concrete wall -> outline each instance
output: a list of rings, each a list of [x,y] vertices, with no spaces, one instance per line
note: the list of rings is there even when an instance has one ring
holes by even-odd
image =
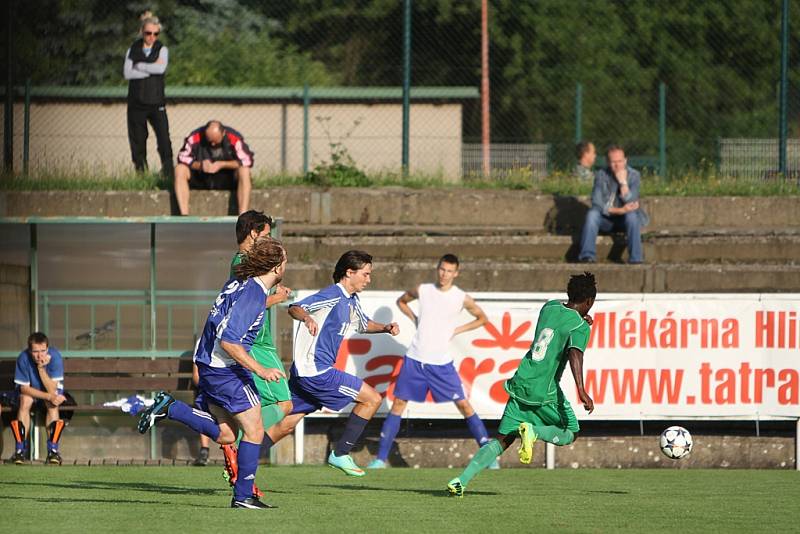
[[[794,469],[796,457],[794,437],[764,437],[694,433],[694,449],[690,456],[679,461],[670,460],[660,453],[657,436],[598,436],[582,437],[569,446],[555,448],[556,468],[733,468]],[[135,428],[135,418],[120,413],[101,415],[77,415],[64,432],[61,444],[61,452],[67,464],[109,463],[134,464],[149,462],[184,465],[195,457],[199,449],[198,436],[179,424],[168,422],[156,426],[157,437],[154,461],[150,457],[150,435],[139,435]],[[428,467],[464,468],[477,451],[477,445],[472,439],[447,437],[447,433],[434,436],[421,430],[411,437],[399,437],[388,458],[392,465],[415,468]],[[329,451],[343,430],[344,419],[307,420],[312,431],[305,435],[305,464],[323,465]],[[358,465],[365,465],[376,456],[381,419],[372,422],[352,454]],[[276,446],[276,463],[280,465],[294,464],[294,437],[290,435]],[[0,453],[4,459],[13,453],[13,437],[7,428],[0,433]],[[536,442],[531,468],[545,468],[545,443]],[[513,446],[500,460],[502,468],[527,468],[518,462]],[[211,462],[222,462],[222,456],[217,447],[211,447],[210,454]],[[45,442],[41,441],[39,450],[44,450]]]
[[[29,271],[28,267],[0,264],[0,310],[0,350],[20,350],[26,346],[27,337],[30,333],[30,312]],[[5,389],[7,385],[0,385],[0,390]]]
[[[88,174],[128,170],[132,168],[128,141],[125,103],[33,102],[31,108],[30,166],[31,170],[82,170]],[[182,103],[168,104],[172,148],[176,157],[188,132],[212,119],[218,119],[242,133],[255,155],[255,172],[301,174],[303,165],[303,105],[274,103]],[[331,143],[341,143],[360,169],[372,172],[397,171],[401,168],[402,108],[400,104],[320,103],[310,106],[309,123],[309,169],[324,161],[331,162]],[[436,174],[455,180],[461,176],[462,105],[455,103],[432,104],[416,103],[410,107],[410,155],[412,172]],[[15,106],[15,169],[22,168],[23,123],[22,104]],[[148,142],[148,159],[151,169],[161,168],[152,129]]]
[[[289,224],[428,226],[451,228],[457,226],[487,227],[502,226],[552,233],[571,233],[582,226],[590,202],[584,197],[559,197],[526,191],[453,189],[357,188],[337,188],[282,187],[255,190],[251,197],[251,207],[282,218]],[[800,197],[651,197],[642,200],[652,220],[645,232],[671,231],[693,229],[708,233],[714,230],[758,230],[800,228]],[[170,193],[166,191],[150,192],[58,191],[37,192],[22,191],[0,191],[0,216],[142,216],[170,214]],[[229,193],[218,191],[193,191],[191,197],[192,213],[198,215],[228,215]]]

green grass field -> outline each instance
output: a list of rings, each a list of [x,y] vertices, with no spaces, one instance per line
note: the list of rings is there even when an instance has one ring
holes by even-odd
[[[280,507],[275,510],[230,510],[230,494],[221,478],[221,467],[53,467],[0,465],[0,523],[4,532],[41,532],[47,528],[60,532],[238,532],[240,527],[253,527],[252,532],[521,532],[696,532],[797,532],[800,524],[800,474],[794,471],[650,470],[579,470],[507,469],[485,472],[473,481],[463,499],[448,498],[443,489],[447,481],[458,473],[453,469],[392,469],[370,472],[363,479],[353,479],[326,467],[261,467],[257,483],[268,492],[264,500]]]

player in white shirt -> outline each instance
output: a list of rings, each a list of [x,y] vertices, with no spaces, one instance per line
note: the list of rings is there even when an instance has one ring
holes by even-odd
[[[459,272],[459,260],[455,255],[446,254],[438,262],[436,283],[421,284],[416,288],[405,292],[397,301],[398,308],[416,324],[417,330],[405,356],[394,390],[395,399],[382,427],[378,457],[369,464],[368,468],[386,468],[390,449],[399,430],[403,412],[409,401],[424,402],[429,392],[436,403],[453,402],[464,417],[471,433],[480,446],[489,440],[485,426],[465,396],[463,385],[454,365],[450,345],[451,339],[458,334],[479,328],[487,321],[485,314],[472,298],[453,283]],[[459,326],[459,317],[464,309],[475,318]],[[415,314],[408,304],[415,300],[419,300],[419,314]]]

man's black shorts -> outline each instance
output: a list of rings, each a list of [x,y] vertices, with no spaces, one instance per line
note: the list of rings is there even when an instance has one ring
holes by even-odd
[[[236,171],[232,169],[225,169],[212,174],[195,170],[191,170],[189,185],[190,189],[211,190],[236,190],[237,186],[237,182]]]
[[[19,404],[19,388],[13,390],[0,392],[0,404],[4,406],[9,406],[11,409],[10,413],[5,416],[3,422],[5,424],[11,420],[16,419],[17,415],[17,411]],[[72,409],[67,408],[78,404],[69,392],[65,391],[63,393],[67,400],[59,406],[60,410],[59,409],[61,420],[70,421],[74,413]],[[33,410],[42,415],[46,414],[46,407],[45,402],[40,399],[35,399],[33,406]]]

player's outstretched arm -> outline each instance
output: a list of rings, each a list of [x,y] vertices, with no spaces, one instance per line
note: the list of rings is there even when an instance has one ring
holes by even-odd
[[[399,325],[394,322],[386,324],[382,323],[378,323],[372,320],[368,320],[367,327],[364,333],[388,333],[395,336],[399,334]]]
[[[416,287],[415,289],[409,290],[405,292],[397,299],[396,303],[401,312],[405,315],[416,325],[418,324],[418,318],[408,304],[418,298],[418,290]]]
[[[484,325],[487,321],[487,317],[483,311],[468,294],[464,301],[464,307],[475,319],[456,328],[454,332],[453,336],[476,329]]]
[[[312,336],[315,336],[317,332],[317,323],[305,309],[298,305],[290,305],[288,312],[293,319],[303,322]]]
[[[227,352],[235,361],[258,376],[267,381],[277,381],[281,378],[285,378],[285,374],[282,370],[274,368],[266,369],[250,356],[242,345],[236,344],[221,340],[220,343],[221,348]]]
[[[583,352],[574,347],[569,349],[569,353],[568,355],[571,369],[578,390],[578,394],[580,399],[588,413],[592,412],[594,408],[593,400],[591,398],[585,390],[582,371],[583,365]]]

